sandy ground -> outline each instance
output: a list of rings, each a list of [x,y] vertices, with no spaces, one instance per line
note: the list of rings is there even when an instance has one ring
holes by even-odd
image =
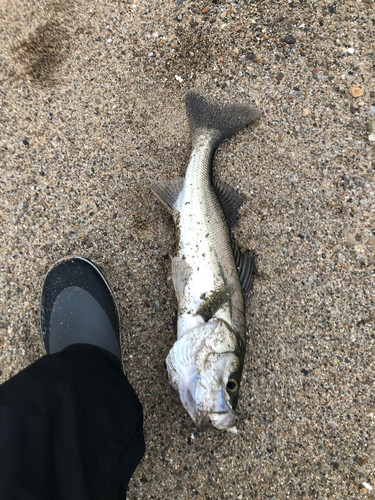
[[[344,499],[375,498],[375,375],[374,280],[375,222],[375,136],[375,13],[373,0],[226,2],[140,1],[0,0],[1,121],[1,258],[0,373],[2,382],[44,354],[39,332],[38,303],[45,272],[60,258],[78,254],[91,259],[101,267],[118,300],[123,328],[122,342],[126,371],[144,407],[147,451],[129,486],[128,499]],[[169,273],[175,240],[172,218],[150,192],[146,179],[165,179],[184,174],[190,151],[189,132],[184,107],[184,92],[196,86],[215,99],[257,103],[265,114],[257,127],[239,132],[220,147],[215,162],[215,173],[248,197],[233,234],[240,248],[253,250],[257,256],[256,275],[248,316],[248,344],[239,408],[239,434],[235,436],[210,428],[199,433],[169,386],[163,362],[176,337],[176,299]]]

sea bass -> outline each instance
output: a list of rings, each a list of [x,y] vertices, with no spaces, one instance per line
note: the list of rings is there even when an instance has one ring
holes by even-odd
[[[242,253],[232,247],[230,229],[244,200],[233,188],[212,178],[212,163],[216,149],[221,142],[238,130],[259,119],[261,112],[255,107],[244,105],[221,105],[210,102],[197,92],[189,91],[185,101],[191,134],[192,151],[185,178],[152,183],[154,193],[171,208],[179,239],[177,255],[172,259],[172,276],[178,303],[178,338],[169,353],[166,361],[170,383],[179,394],[181,401],[199,429],[211,422],[217,429],[226,429],[236,432],[236,410],[246,346],[245,302],[249,295],[255,261],[249,252]]]

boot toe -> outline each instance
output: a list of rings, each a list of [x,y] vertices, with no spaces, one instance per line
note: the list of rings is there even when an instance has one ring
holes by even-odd
[[[105,349],[121,360],[120,333],[120,324],[118,310],[111,289],[97,267],[89,260],[79,257],[60,261],[48,271],[42,291],[40,315],[42,336],[47,354],[51,354],[60,351],[69,345],[77,343],[91,344]]]

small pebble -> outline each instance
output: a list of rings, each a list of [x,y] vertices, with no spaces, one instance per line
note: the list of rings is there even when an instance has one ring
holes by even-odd
[[[302,114],[303,117],[305,117],[309,115],[310,114],[310,110],[305,108],[306,109],[303,109],[301,114]]]
[[[366,482],[363,482],[361,483],[363,487],[367,489],[368,491],[372,491],[372,489],[373,489],[371,485]]]
[[[355,238],[349,231],[345,230],[344,230],[342,234],[346,239],[349,244],[349,245],[353,246],[356,245],[356,241]]]
[[[363,92],[361,88],[354,84],[348,89],[349,94],[354,97],[356,98],[362,96],[363,94]]]
[[[374,142],[375,140],[375,134],[370,134],[372,135],[369,135],[368,139],[370,142]]]
[[[375,105],[372,105],[370,108],[370,112],[375,115]]]
[[[338,425],[334,422],[332,421],[328,423],[329,428],[334,431],[338,429]]]
[[[287,35],[284,39],[284,42],[288,44],[294,44],[296,43],[296,39],[291,35]]]
[[[354,52],[354,48],[349,48],[348,51],[349,54],[353,54]]]
[[[201,12],[205,14],[206,13],[209,11],[209,7],[204,7],[206,8],[203,8]]]

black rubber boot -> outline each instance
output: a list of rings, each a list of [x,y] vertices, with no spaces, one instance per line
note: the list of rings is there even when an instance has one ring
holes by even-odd
[[[104,349],[117,359],[123,367],[120,340],[120,324],[118,310],[111,289],[100,272],[93,263],[86,259],[79,257],[74,258],[61,261],[51,268],[47,274],[42,291],[40,312],[42,337],[47,354],[56,353],[73,344],[91,344]]]

